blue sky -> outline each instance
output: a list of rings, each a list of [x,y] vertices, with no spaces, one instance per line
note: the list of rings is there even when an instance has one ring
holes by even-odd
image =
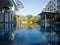
[[[40,13],[42,13],[40,12],[44,9],[42,8],[47,5],[48,1],[49,0],[21,0],[22,4],[23,2],[24,8],[19,10],[17,13],[21,15],[29,15],[27,14],[38,15]]]

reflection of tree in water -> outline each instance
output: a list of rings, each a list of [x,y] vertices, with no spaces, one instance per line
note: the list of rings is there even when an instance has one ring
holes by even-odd
[[[27,26],[29,27],[36,28],[40,27],[38,24],[34,23],[34,24]]]
[[[32,29],[32,27],[30,26],[27,27],[30,29]]]
[[[27,25],[29,24],[22,24],[17,27],[17,29],[20,28],[29,28],[29,29],[41,27],[39,25],[35,23],[36,24]]]

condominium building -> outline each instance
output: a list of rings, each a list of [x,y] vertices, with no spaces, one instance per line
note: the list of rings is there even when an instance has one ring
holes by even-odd
[[[60,0],[49,0],[48,4],[46,5],[46,9],[44,10],[49,11],[55,11],[55,12],[60,10]]]
[[[52,31],[57,32],[55,31],[60,31],[60,10],[59,12],[60,8],[60,0],[49,0],[48,4],[47,4],[45,9],[44,7],[44,10],[39,14],[41,17],[41,23],[40,21],[41,25],[41,31]]]

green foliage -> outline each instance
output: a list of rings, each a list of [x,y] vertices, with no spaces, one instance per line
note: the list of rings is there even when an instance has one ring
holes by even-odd
[[[14,13],[14,17],[19,17],[19,15],[15,14]]]
[[[30,19],[34,16],[30,14],[31,15],[27,15],[27,18]]]
[[[38,20],[36,23],[40,25],[41,21],[42,20]]]
[[[36,20],[36,23],[40,25],[41,23],[41,21],[40,16],[38,20]]]
[[[28,17],[27,18],[33,22],[33,23],[37,23],[40,24],[40,16],[34,16],[31,14],[26,16]]]

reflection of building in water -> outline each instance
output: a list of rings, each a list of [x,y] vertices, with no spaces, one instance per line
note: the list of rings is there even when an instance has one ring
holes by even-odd
[[[55,39],[54,41],[52,41],[51,40],[49,42],[52,43],[51,45],[57,44],[56,45],[60,45],[60,44],[58,44],[58,41],[60,43],[60,0],[49,0],[49,1],[45,9],[43,10],[43,12],[39,14],[41,16],[41,31],[47,31],[47,32],[51,32],[52,33],[55,32],[55,35],[57,34],[58,37],[58,40]],[[53,43],[54,43],[54,44]]]
[[[19,0],[15,1],[17,0],[0,0],[0,37],[0,41],[3,41],[1,39],[3,38],[7,39],[5,40],[11,39],[12,33],[14,29],[14,24],[16,27],[15,23],[16,21],[14,17],[14,11],[19,8],[23,6],[21,2]]]
[[[58,44],[59,41],[60,43],[59,39],[60,41],[60,19],[59,21],[60,17],[60,13],[54,12],[42,12],[41,14],[40,12],[41,18],[41,31],[48,32],[52,33],[52,36],[54,34],[58,36],[58,40],[57,38],[54,40],[50,40],[47,42],[51,42],[51,44]],[[57,39],[57,40],[56,41],[56,39]]]
[[[8,9],[7,12],[2,13],[0,9],[0,37],[1,35],[0,39],[1,39],[6,38],[2,41],[7,40],[8,42],[9,38],[10,40],[12,35],[14,28],[13,30],[15,23],[15,21],[13,11],[8,12]],[[0,41],[1,41],[2,40],[0,40]]]

